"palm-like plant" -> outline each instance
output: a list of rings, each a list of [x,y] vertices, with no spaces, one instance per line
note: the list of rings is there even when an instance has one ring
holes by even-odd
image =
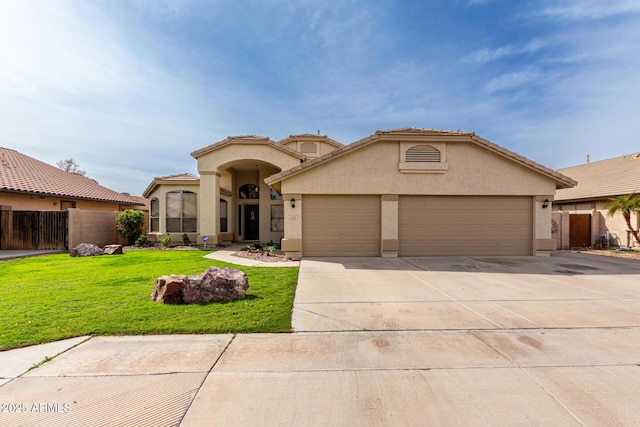
[[[630,220],[632,211],[640,214],[640,197],[634,197],[633,192],[632,194],[620,196],[609,199],[611,201],[607,206],[608,215],[612,216],[619,211],[623,216],[629,229],[633,235],[637,243],[640,244],[640,238],[638,234],[638,230],[634,230]]]

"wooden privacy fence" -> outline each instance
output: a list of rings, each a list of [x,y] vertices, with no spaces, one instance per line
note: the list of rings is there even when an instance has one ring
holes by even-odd
[[[0,249],[13,250],[52,249],[66,250],[68,242],[68,211],[0,211]]]

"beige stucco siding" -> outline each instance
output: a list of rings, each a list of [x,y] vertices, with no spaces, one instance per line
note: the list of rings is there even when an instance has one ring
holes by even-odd
[[[300,173],[286,178],[282,182],[282,193],[325,194],[404,194],[459,195],[555,195],[555,181],[539,173],[469,142],[451,141],[446,143],[447,170],[443,173],[400,173],[400,158],[399,143],[394,141],[379,141]]]
[[[50,211],[61,210],[61,202],[66,201],[75,202],[76,209],[103,211],[118,211],[122,205],[117,203],[92,201],[48,196],[27,195],[10,193],[0,193],[0,206],[14,210],[31,210]],[[142,206],[133,206],[134,209],[143,208]]]
[[[607,212],[607,207],[610,202],[608,198],[600,200],[564,203],[560,202],[554,206],[554,219],[556,223],[557,231],[555,234],[558,240],[557,245],[558,248],[570,248],[570,238],[569,219],[571,214],[591,214],[591,244],[597,247],[601,245],[601,235],[609,232],[609,246],[635,247],[639,246],[629,231],[625,220],[621,213],[617,213],[613,216],[609,216]],[[636,214],[631,214],[631,225],[636,229],[640,228],[640,215]]]
[[[203,171],[218,172],[223,172],[227,167],[232,167],[236,164],[251,162],[253,160],[271,164],[283,170],[294,167],[300,163],[300,159],[289,153],[276,149],[272,145],[242,143],[244,144],[230,144],[220,149],[204,155],[198,158],[198,170],[202,173]]]

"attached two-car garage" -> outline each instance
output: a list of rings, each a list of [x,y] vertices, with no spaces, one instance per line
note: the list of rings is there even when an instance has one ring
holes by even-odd
[[[532,197],[484,196],[398,196],[398,256],[471,255],[532,255],[533,226]],[[303,198],[303,256],[381,256],[381,196],[310,195]]]

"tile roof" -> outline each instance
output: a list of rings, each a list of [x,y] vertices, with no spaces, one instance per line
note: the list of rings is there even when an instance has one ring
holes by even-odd
[[[335,147],[335,148],[339,148],[344,145],[330,138],[326,135],[322,135],[314,134],[306,133],[308,134],[294,134],[277,142],[277,144],[283,145],[293,141],[302,140],[321,140]]]
[[[12,149],[0,147],[0,192],[10,192],[52,196],[135,205],[140,205],[139,201],[132,197],[109,189],[100,185],[94,180],[78,174],[67,172],[56,167],[30,157]]]
[[[182,174],[177,174],[159,177],[155,177],[151,183],[146,188],[143,193],[143,197],[148,197],[155,187],[161,183],[185,183],[190,181],[194,183],[199,183],[199,177],[189,173],[184,173]]]
[[[191,156],[197,159],[204,155],[222,148],[228,145],[240,143],[249,144],[263,144],[272,146],[282,151],[301,159],[305,158],[301,153],[278,144],[269,138],[267,137],[255,135],[243,135],[239,136],[229,136],[223,140],[202,148],[191,153]]]
[[[421,128],[397,128],[399,129],[377,130],[374,134],[330,152],[322,156],[289,169],[273,175],[264,180],[269,185],[274,184],[290,176],[298,173],[304,170],[315,166],[382,139],[389,140],[389,137],[397,136],[402,137],[425,136],[461,137],[494,152],[510,159],[522,165],[545,175],[556,181],[556,188],[567,188],[577,184],[572,179],[560,173],[546,167],[482,138],[476,136],[474,132],[470,132]]]
[[[574,188],[559,190],[556,195],[554,201],[561,201],[599,199],[634,193],[640,193],[640,153],[635,153],[614,158],[561,169],[557,171],[579,182]]]

